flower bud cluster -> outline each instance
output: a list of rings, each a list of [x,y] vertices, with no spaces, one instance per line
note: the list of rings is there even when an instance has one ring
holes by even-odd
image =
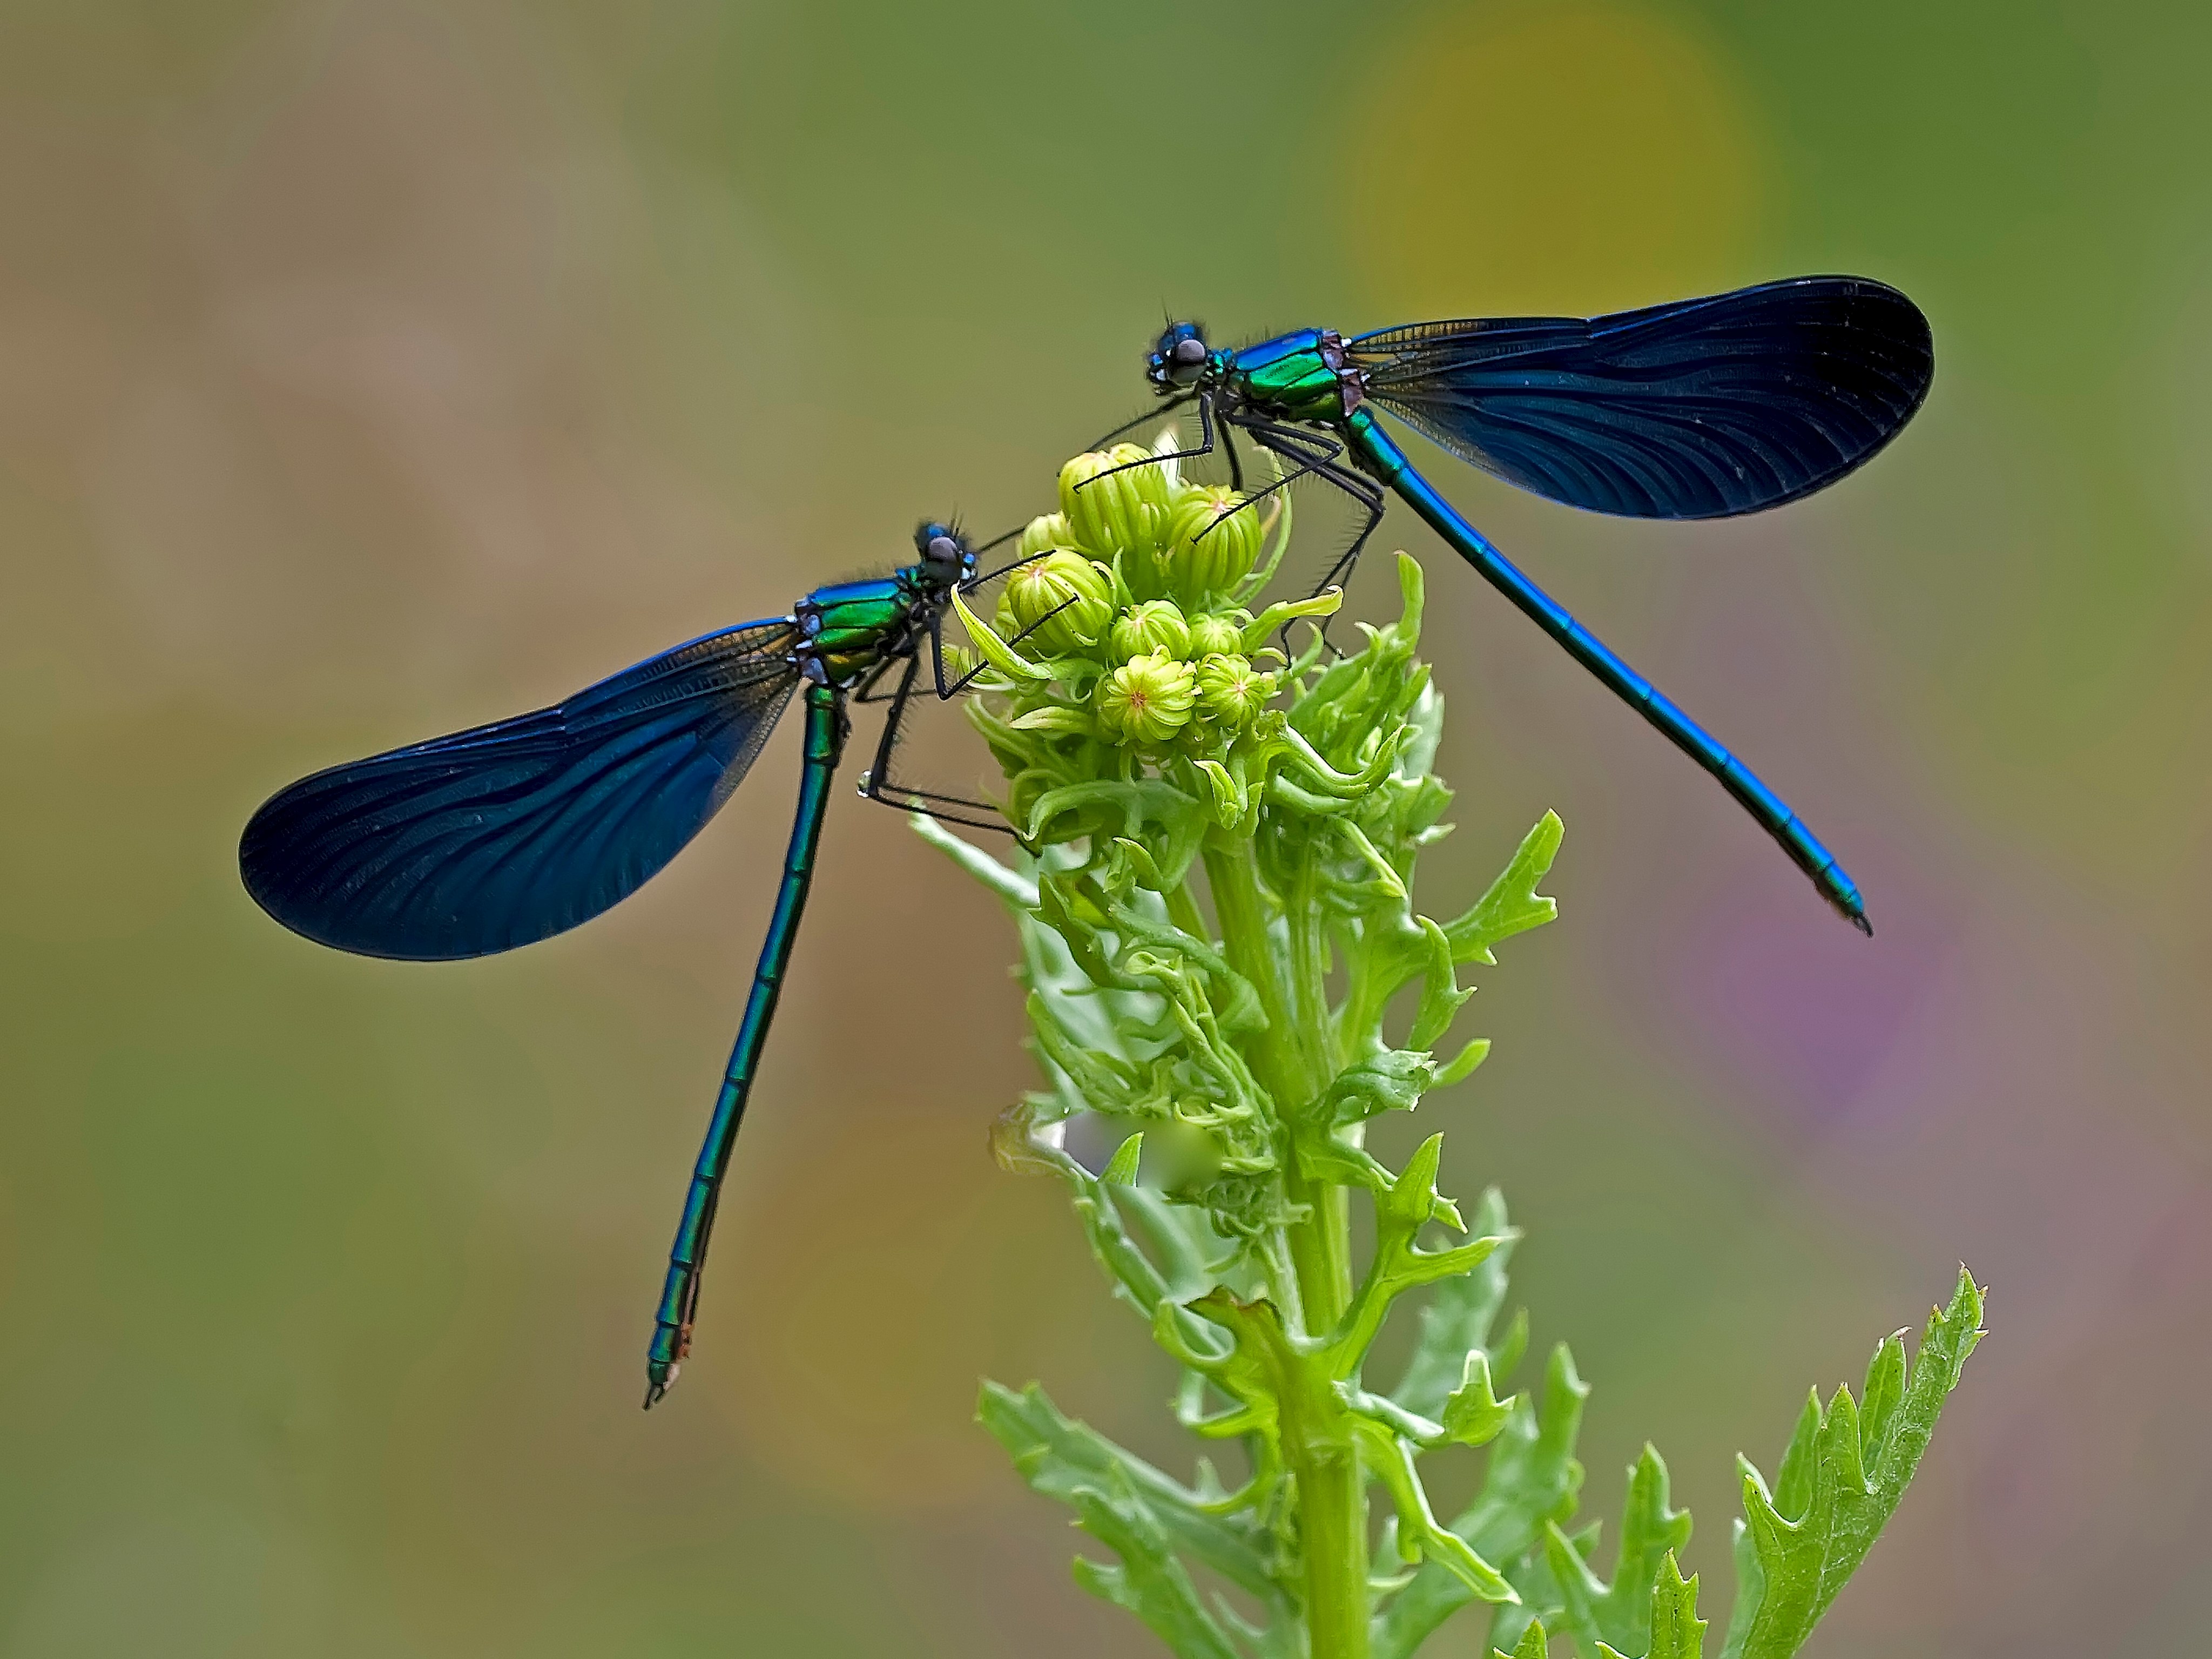
[[[1133,444],[1077,456],[1063,467],[1059,478],[1060,512],[1034,523],[1026,535],[1072,537],[1040,544],[1073,546],[1117,571],[1133,599],[1171,599],[1188,611],[1226,602],[1252,574],[1267,535],[1263,512],[1248,497],[1226,487],[1184,483],[1160,456]]]
[[[1160,454],[1127,444],[1075,457],[1059,475],[1060,511],[1035,519],[1021,533],[1017,556],[1024,561],[1008,579],[992,623],[1000,642],[1036,674],[1018,702],[1056,708],[1053,729],[1068,732],[1087,710],[1090,735],[1119,748],[1220,758],[1260,718],[1279,688],[1280,674],[1255,665],[1255,657],[1278,658],[1248,635],[1255,619],[1238,602],[1266,576],[1255,577],[1278,505],[1263,506],[1226,487],[1185,483]]]

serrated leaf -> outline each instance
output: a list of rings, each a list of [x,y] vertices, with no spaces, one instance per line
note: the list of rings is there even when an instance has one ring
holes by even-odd
[[[1498,1649],[1492,1648],[1493,1659],[1547,1659],[1548,1647],[1546,1632],[1540,1619],[1531,1618],[1521,1633],[1520,1638],[1510,1655]]]
[[[1571,1548],[1556,1525],[1547,1524],[1545,1556],[1560,1594],[1559,1626],[1586,1653],[1605,1641],[1631,1653],[1645,1642],[1651,1626],[1654,1592],[1664,1563],[1687,1543],[1692,1530],[1689,1514],[1669,1508],[1668,1473],[1655,1449],[1647,1444],[1629,1472],[1614,1576],[1609,1584],[1599,1579],[1586,1561]]]
[[[1443,927],[1457,962],[1493,963],[1491,947],[1504,939],[1553,920],[1557,914],[1556,900],[1536,893],[1535,887],[1550,869],[1564,836],[1564,826],[1556,813],[1548,811],[1524,838],[1507,867],[1470,908]]]
[[[1670,1552],[1664,1562],[1656,1586],[1649,1640],[1641,1656],[1624,1654],[1601,1641],[1596,1648],[1601,1659],[1702,1659],[1702,1640],[1708,1624],[1696,1617],[1698,1577],[1693,1574],[1686,1581],[1682,1577],[1674,1555]]]
[[[1492,1602],[1511,1602],[1518,1598],[1510,1582],[1459,1535],[1437,1523],[1415,1468],[1413,1444],[1370,1419],[1362,1419],[1357,1425],[1365,1465],[1387,1488],[1394,1503],[1400,1546],[1416,1545],[1426,1559],[1448,1574],[1471,1595]]]
[[[1323,1097],[1320,1113],[1322,1121],[1340,1127],[1360,1122],[1390,1110],[1412,1110],[1429,1085],[1435,1071],[1432,1057],[1425,1051],[1395,1049],[1374,1055],[1340,1071]]]
[[[1881,1342],[1870,1360],[1865,1379],[1861,1415],[1861,1428],[1869,1455],[1878,1462],[1898,1405],[1902,1397],[1907,1367],[1904,1340],[1905,1330],[1900,1329]]]
[[[1480,1448],[1496,1437],[1509,1419],[1513,1399],[1500,1403],[1496,1398],[1486,1355],[1479,1348],[1467,1354],[1462,1383],[1445,1401],[1441,1421],[1447,1437],[1454,1443]]]
[[[1036,1492],[1073,1506],[1079,1492],[1106,1493],[1124,1488],[1143,1500],[1171,1544],[1255,1595],[1273,1601],[1280,1595],[1269,1573],[1265,1531],[1251,1522],[1208,1513],[1202,1496],[1080,1422],[1063,1416],[1037,1383],[1018,1392],[987,1380],[978,1402],[977,1419],[1006,1449],[1024,1480]]]
[[[1823,1417],[1818,1390],[1812,1389],[1794,1427],[1792,1436],[1778,1470],[1773,1501],[1778,1511],[1792,1521],[1802,1516],[1812,1501],[1819,1462],[1819,1443]]]
[[[1165,1533],[1142,1500],[1126,1492],[1111,1495],[1082,1487],[1072,1495],[1081,1527],[1119,1556],[1119,1565],[1106,1565],[1079,1555],[1072,1565],[1075,1581],[1088,1592],[1134,1613],[1182,1659],[1242,1659],[1225,1632],[1201,1603],[1188,1573],[1170,1548]]]
[[[1414,918],[1425,941],[1422,996],[1406,1045],[1415,1050],[1431,1050],[1445,1035],[1459,1009],[1475,994],[1473,988],[1462,988],[1455,984],[1454,950],[1443,930],[1433,921],[1425,916]]]
[[[1437,1070],[1431,1084],[1431,1091],[1446,1088],[1465,1079],[1486,1060],[1493,1044],[1488,1038],[1477,1038],[1468,1042],[1455,1057]]]
[[[1869,1393],[1882,1401],[1880,1443],[1869,1446],[1855,1400],[1842,1388],[1809,1428],[1802,1416],[1775,1492],[1741,1459],[1745,1522],[1738,1539],[1739,1588],[1722,1659],[1786,1659],[1796,1651],[1863,1557],[1901,1498],[1930,1437],[1941,1408],[1980,1336],[1984,1295],[1963,1268],[1951,1304],[1935,1312],[1923,1334],[1917,1362],[1891,1395],[1891,1361],[1877,1349]]]
[[[1487,1237],[1441,1250],[1424,1251],[1415,1246],[1417,1235],[1438,1213],[1440,1200],[1434,1187],[1441,1155],[1442,1135],[1437,1133],[1420,1143],[1389,1188],[1375,1197],[1376,1243],[1370,1265],[1350,1305],[1328,1340],[1339,1376],[1349,1376],[1358,1369],[1394,1299],[1407,1290],[1466,1273],[1487,1259],[1506,1241],[1499,1236]]]
[[[1473,1504],[1449,1527],[1485,1560],[1502,1563],[1516,1561],[1531,1548],[1547,1520],[1563,1521],[1573,1513],[1583,1473],[1573,1453],[1588,1389],[1576,1373],[1571,1353],[1562,1344],[1553,1351],[1540,1408],[1525,1391],[1517,1400],[1503,1433],[1492,1446],[1482,1487]],[[1373,1659],[1406,1659],[1449,1615],[1473,1598],[1458,1581],[1438,1568],[1425,1565],[1371,1626]]]
[[[1499,1236],[1506,1241],[1468,1274],[1439,1282],[1420,1314],[1419,1339],[1404,1375],[1389,1394],[1397,1403],[1420,1416],[1438,1419],[1452,1390],[1463,1383],[1468,1354],[1480,1349],[1485,1352],[1494,1376],[1501,1380],[1510,1372],[1486,1346],[1508,1289],[1507,1266],[1514,1243],[1503,1194],[1492,1187],[1478,1201],[1469,1229],[1474,1236]]]

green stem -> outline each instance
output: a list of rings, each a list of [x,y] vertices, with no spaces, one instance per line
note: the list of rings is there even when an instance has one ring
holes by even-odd
[[[1298,1492],[1301,1547],[1305,1558],[1306,1610],[1310,1659],[1367,1659],[1369,1650],[1368,1553],[1365,1530],[1364,1478],[1354,1445],[1346,1444],[1306,1449],[1286,1461]]]
[[[1299,858],[1285,908],[1294,1036],[1316,1095],[1339,1070],[1326,985],[1328,951],[1316,847],[1309,839]],[[1328,1300],[1317,1305],[1309,1297],[1310,1334],[1320,1338],[1333,1330],[1351,1301],[1353,1280],[1350,1255],[1349,1194],[1334,1182],[1314,1183],[1302,1200],[1312,1205],[1312,1227],[1328,1278]]]
[[[1210,840],[1204,859],[1228,962],[1254,986],[1268,1024],[1253,1043],[1252,1068],[1285,1121],[1295,1121],[1310,1109],[1331,1077],[1318,900],[1304,872],[1287,908],[1288,959],[1278,945],[1249,842]],[[1304,1576],[1309,1659],[1367,1659],[1369,1619],[1365,1484],[1356,1443],[1346,1431],[1324,1368],[1310,1357],[1285,1367],[1282,1389],[1284,1461],[1297,1490]],[[1335,1328],[1351,1297],[1349,1217],[1345,1192],[1330,1182],[1309,1181],[1289,1154],[1283,1171],[1286,1197],[1305,1210],[1306,1218],[1284,1229],[1304,1307],[1293,1328],[1311,1342]]]
[[[1203,854],[1226,956],[1232,968],[1253,985],[1268,1024],[1253,1042],[1252,1070],[1285,1120],[1293,1119],[1319,1095],[1324,1081],[1311,1072],[1297,1037],[1297,1015],[1285,993],[1282,973],[1249,842],[1210,839]],[[1306,1206],[1309,1218],[1285,1230],[1302,1297],[1304,1331],[1318,1335],[1332,1328],[1349,1300],[1348,1237],[1341,1250],[1334,1249],[1325,1196],[1300,1172],[1287,1147],[1284,1176],[1286,1195],[1293,1204]]]

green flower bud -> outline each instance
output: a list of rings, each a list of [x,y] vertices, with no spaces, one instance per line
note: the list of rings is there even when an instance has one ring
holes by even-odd
[[[1091,556],[1110,563],[1116,555],[1128,554],[1132,564],[1148,568],[1159,545],[1170,505],[1170,486],[1158,465],[1126,465],[1152,459],[1152,452],[1133,444],[1121,444],[1106,452],[1079,455],[1065,465],[1060,476],[1060,497],[1063,514],[1073,532],[1076,544]]]
[[[1109,583],[1097,568],[1078,553],[1062,547],[1013,570],[1001,595],[995,622],[998,633],[1031,661],[1089,650],[1103,637],[1111,622],[1114,610]]]
[[[1204,717],[1231,730],[1241,729],[1250,723],[1276,693],[1277,676],[1255,670],[1250,661],[1242,654],[1221,653],[1207,656],[1196,668],[1194,678],[1198,706]]]
[[[1170,592],[1190,602],[1231,591],[1252,573],[1264,543],[1263,515],[1258,508],[1244,505],[1248,498],[1225,486],[1187,486],[1179,494],[1166,519],[1161,557],[1164,585]]]
[[[1138,657],[1101,678],[1093,705],[1101,730],[1110,738],[1126,744],[1155,746],[1170,740],[1191,719],[1194,699],[1194,672],[1189,665],[1161,653]]]
[[[1242,653],[1243,628],[1250,619],[1248,613],[1238,611],[1229,613],[1203,613],[1189,619],[1190,629],[1189,657],[1195,658],[1209,655]]]
[[[1074,547],[1075,536],[1064,514],[1054,514],[1034,518],[1023,531],[1018,539],[1016,557],[1024,559],[1049,549]]]
[[[1113,623],[1109,639],[1113,656],[1122,660],[1155,653],[1182,659],[1190,654],[1192,635],[1181,610],[1170,600],[1154,599],[1134,605]]]

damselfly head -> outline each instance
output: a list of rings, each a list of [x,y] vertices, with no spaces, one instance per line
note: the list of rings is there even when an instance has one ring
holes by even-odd
[[[1189,387],[1201,379],[1211,356],[1201,325],[1193,320],[1172,323],[1160,336],[1146,358],[1146,379],[1164,395]]]
[[[956,526],[936,521],[925,521],[917,527],[915,538],[923,578],[930,586],[945,590],[960,585],[974,576],[977,559],[963,533]]]

